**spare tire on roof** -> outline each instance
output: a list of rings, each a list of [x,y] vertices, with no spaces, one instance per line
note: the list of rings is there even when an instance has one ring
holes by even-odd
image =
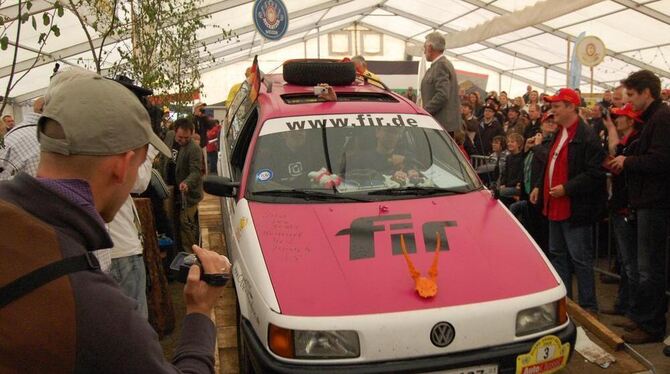
[[[305,86],[313,86],[322,83],[326,83],[332,86],[340,86],[352,84],[356,77],[355,65],[351,62],[343,62],[335,60],[289,60],[284,63],[283,68],[283,80],[290,84]]]

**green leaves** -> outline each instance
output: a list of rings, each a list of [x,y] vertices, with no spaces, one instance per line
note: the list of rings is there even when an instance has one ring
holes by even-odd
[[[50,29],[54,34],[57,37],[61,36],[60,35],[60,30],[58,26],[56,25],[52,25]]]
[[[54,4],[54,6],[57,12],[58,17],[63,17],[64,13],[64,8],[60,1],[56,1]]]
[[[51,20],[49,14],[46,12],[44,12],[42,18],[44,27],[49,25]]]
[[[8,47],[9,39],[7,35],[6,35],[1,38],[0,39],[0,49],[2,50],[6,50]]]

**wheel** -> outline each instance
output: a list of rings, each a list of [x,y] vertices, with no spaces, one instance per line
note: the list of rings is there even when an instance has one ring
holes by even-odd
[[[238,356],[239,374],[251,374],[255,373],[247,350],[244,335],[242,332],[242,322],[243,318],[239,306],[239,301],[236,308],[237,330]]]
[[[340,86],[352,84],[356,77],[355,65],[351,62],[326,61],[322,60],[292,60],[284,63],[283,68],[283,78],[287,83],[304,86],[314,86],[322,83],[326,83],[333,86]]]

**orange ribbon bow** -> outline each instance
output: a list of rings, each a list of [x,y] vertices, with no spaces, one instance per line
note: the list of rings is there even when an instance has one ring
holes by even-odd
[[[435,254],[432,264],[428,271],[428,278],[421,276],[420,272],[417,271],[407,252],[403,235],[401,235],[401,248],[409,269],[411,277],[415,282],[415,288],[419,295],[424,298],[433,298],[437,293],[438,288],[437,285],[438,267],[439,251],[441,246],[439,233],[435,232],[437,236]]]

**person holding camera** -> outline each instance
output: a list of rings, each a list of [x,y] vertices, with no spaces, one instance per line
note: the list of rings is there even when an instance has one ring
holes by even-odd
[[[0,249],[5,258],[0,263],[0,361],[0,370],[9,372],[64,373],[80,372],[121,373],[213,373],[216,329],[209,316],[223,289],[201,281],[201,272],[211,275],[229,273],[231,265],[225,257],[198,247],[192,248],[202,262],[202,270],[196,266],[191,267],[184,291],[186,310],[181,338],[171,363],[166,361],[155,332],[145,318],[138,313],[132,300],[124,295],[115,282],[99,269],[99,264],[90,251],[112,247],[112,241],[103,224],[112,220],[128,196],[136,180],[138,169],[146,158],[148,143],[166,155],[170,151],[152,131],[148,114],[135,95],[119,83],[80,69],[55,74],[46,94],[44,112],[37,125],[41,156],[36,178],[20,172],[12,181],[0,182]]]
[[[631,301],[636,291],[639,277],[637,266],[637,230],[633,217],[633,212],[629,207],[625,175],[612,173],[612,194],[609,201],[610,217],[617,246],[617,252],[619,263],[621,279],[619,285],[618,295],[613,307],[600,309],[603,314],[623,315],[631,320]],[[629,155],[635,142],[639,138],[641,122],[639,118],[639,113],[634,111],[631,104],[627,104],[622,108],[611,108],[611,115],[604,117],[604,124],[608,132],[608,153],[610,159],[620,155]]]
[[[608,166],[616,173],[625,172],[630,208],[635,211],[637,224],[637,264],[639,275],[639,284],[632,303],[630,320],[626,321],[627,333],[622,337],[627,343],[638,344],[661,341],[666,331],[667,298],[665,292],[664,267],[670,221],[670,157],[670,108],[662,103],[660,94],[661,88],[660,79],[652,72],[645,69],[630,74],[622,83],[634,111],[641,112],[640,118],[643,123],[637,144],[632,148],[630,154],[619,155],[609,161]]]

